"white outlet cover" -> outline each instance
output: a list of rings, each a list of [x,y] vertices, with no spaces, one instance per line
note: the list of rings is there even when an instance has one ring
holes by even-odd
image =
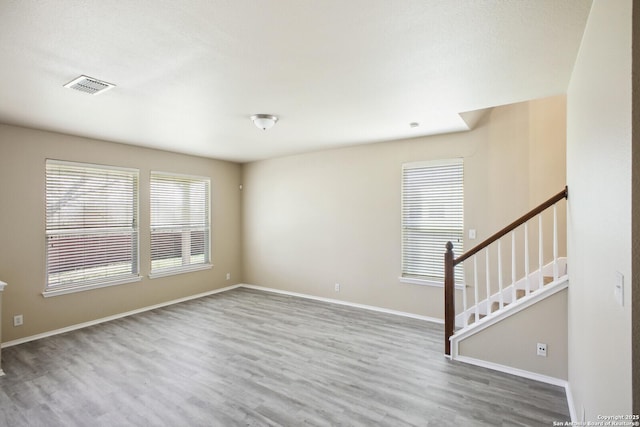
[[[537,355],[539,356],[546,357],[547,355],[547,348],[546,344],[542,343],[537,343]]]
[[[17,315],[15,316],[14,317],[14,326],[21,326],[23,323],[23,316],[21,315]]]

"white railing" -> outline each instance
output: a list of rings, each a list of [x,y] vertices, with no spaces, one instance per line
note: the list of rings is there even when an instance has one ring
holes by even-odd
[[[449,242],[445,256],[445,354],[450,355],[449,339],[456,327],[464,328],[504,309],[507,305],[515,303],[520,297],[527,297],[541,289],[548,283],[557,282],[566,272],[566,258],[559,257],[557,205],[568,196],[567,187],[562,191],[470,250],[456,258],[453,252],[454,246]],[[472,266],[466,265],[465,274],[465,282],[473,285],[472,302],[467,294],[468,286],[462,291],[462,310],[456,313],[453,290],[455,286],[453,274],[455,267],[465,268],[464,260],[472,259]],[[547,262],[544,257],[545,242],[552,247],[552,255]],[[550,224],[542,218],[549,208],[553,208]],[[511,234],[510,244],[511,248],[506,248],[502,238]],[[511,278],[511,283],[505,286],[504,275]],[[509,252],[511,259],[510,263],[503,262]],[[537,225],[537,240],[531,231]],[[484,263],[478,263],[478,256],[484,256]],[[484,264],[484,271],[479,271],[479,264]],[[533,259],[535,253],[537,248],[537,260]],[[484,283],[478,278],[484,276]],[[532,264],[536,270],[531,272]]]

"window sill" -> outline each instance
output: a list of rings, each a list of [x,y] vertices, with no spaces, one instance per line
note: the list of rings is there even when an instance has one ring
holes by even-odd
[[[185,267],[175,268],[163,270],[159,270],[154,272],[150,272],[148,276],[151,279],[159,278],[191,272],[205,270],[213,268],[213,265],[209,263],[205,264],[199,264],[191,266]]]
[[[402,276],[397,279],[402,283],[412,284],[424,286],[436,287],[440,288],[444,288],[444,283],[440,281],[413,278],[403,277]],[[466,286],[463,284],[456,284],[455,289],[459,290],[463,290]]]
[[[47,298],[62,295],[107,287],[120,285],[130,283],[138,282],[142,280],[142,276],[137,275],[121,279],[105,282],[87,284],[83,285],[76,285],[49,289],[45,289],[42,293],[43,297]]]

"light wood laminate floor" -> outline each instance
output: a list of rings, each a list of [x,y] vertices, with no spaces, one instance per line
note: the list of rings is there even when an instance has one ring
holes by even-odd
[[[278,294],[241,288],[2,350],[3,366],[7,375],[0,378],[0,425],[5,426],[364,426],[544,426],[569,419],[564,389],[469,365],[447,361],[442,355],[442,326],[418,320]]]

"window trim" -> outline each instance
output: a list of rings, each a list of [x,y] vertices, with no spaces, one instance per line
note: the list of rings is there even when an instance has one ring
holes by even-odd
[[[149,271],[148,278],[153,279],[160,278],[170,276],[177,275],[185,273],[198,271],[212,269],[213,265],[210,261],[209,263],[197,264],[186,266],[171,268],[160,270],[153,272]]]
[[[114,286],[125,284],[138,282],[142,280],[142,275],[132,276],[132,277],[109,281],[106,281],[98,283],[90,283],[82,285],[77,285],[66,287],[59,287],[55,289],[45,290],[41,293],[45,298],[90,290]]]
[[[462,166],[463,186],[463,192],[462,196],[463,206],[463,222],[461,232],[461,239],[464,243],[464,157],[454,157],[450,158],[422,161],[403,163],[401,170],[400,214],[400,243],[401,247],[400,270],[400,274],[397,280],[401,283],[444,288],[444,277],[440,280],[435,277],[424,276],[424,278],[413,275],[405,275],[404,271],[405,247],[405,220],[404,216],[405,182],[404,176],[405,170],[438,166],[454,165],[458,164]],[[464,289],[466,285],[463,280],[456,280],[455,289]],[[445,247],[443,245],[442,259],[444,265],[444,259]],[[464,278],[464,271],[461,276]]]
[[[142,277],[140,272],[140,171],[136,168],[131,168],[85,162],[68,161],[46,158],[45,163],[45,222],[44,226],[45,232],[45,251],[44,255],[45,275],[45,287],[41,294],[46,298],[89,290],[142,281]],[[134,188],[135,194],[134,222],[135,226],[134,231],[136,235],[136,246],[133,254],[132,268],[133,272],[129,275],[124,275],[121,277],[84,281],[79,281],[75,284],[61,285],[50,287],[48,274],[49,259],[47,217],[47,165],[71,166],[80,168],[97,169],[105,171],[113,170],[114,171],[131,173],[135,175],[135,184]]]
[[[148,275],[149,279],[153,279],[187,273],[205,270],[213,268],[212,257],[212,226],[211,222],[212,210],[212,179],[208,176],[203,176],[155,170],[151,170],[149,176],[149,271]],[[152,247],[151,238],[154,228],[152,220],[152,182],[154,174],[167,177],[173,177],[178,179],[197,180],[206,181],[207,185],[206,204],[206,217],[208,238],[206,240],[205,252],[208,256],[204,263],[184,265],[153,270]]]

